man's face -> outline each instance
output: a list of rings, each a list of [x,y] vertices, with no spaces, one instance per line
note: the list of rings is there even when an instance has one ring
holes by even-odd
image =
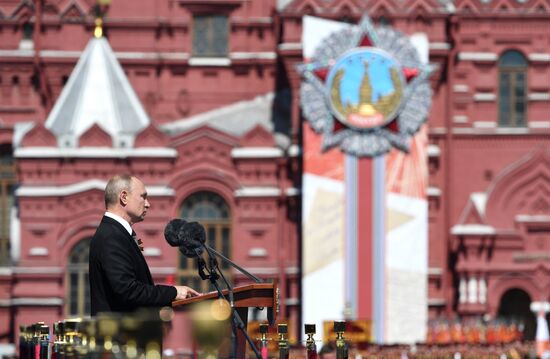
[[[126,194],[126,204],[125,208],[126,212],[130,218],[131,224],[139,222],[143,220],[150,206],[150,204],[147,198],[147,193],[144,184],[139,179],[133,178],[132,179],[130,190]]]

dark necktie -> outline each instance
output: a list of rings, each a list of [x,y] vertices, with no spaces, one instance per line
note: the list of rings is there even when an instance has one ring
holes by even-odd
[[[144,249],[143,243],[141,239],[137,238],[137,235],[135,231],[132,231],[132,237],[133,239],[136,243],[141,251],[145,250]]]

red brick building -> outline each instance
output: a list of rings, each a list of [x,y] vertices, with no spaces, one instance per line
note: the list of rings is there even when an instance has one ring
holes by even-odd
[[[429,123],[429,316],[519,316],[528,322],[527,334],[532,335],[530,302],[550,300],[549,252],[550,214],[550,119],[547,115],[550,104],[548,35],[550,3],[536,0],[450,1],[416,0],[397,1],[317,0],[223,0],[113,1],[105,19],[105,35],[110,47],[99,52],[107,73],[105,82],[114,90],[109,103],[96,103],[105,113],[116,114],[128,104],[142,114],[125,123],[123,117],[107,122],[99,115],[83,124],[75,117],[55,117],[62,88],[74,87],[62,113],[79,113],[69,104],[81,103],[92,111],[99,110],[87,102],[104,94],[87,93],[70,76],[92,37],[94,0],[0,0],[0,257],[0,341],[13,342],[19,324],[41,319],[48,322],[86,313],[86,243],[103,211],[101,195],[104,182],[113,172],[128,171],[140,176],[151,190],[153,209],[139,229],[147,239],[149,265],[157,281],[185,281],[195,273],[164,241],[162,233],[167,220],[183,215],[204,222],[216,247],[255,274],[280,283],[282,301],[281,316],[299,324],[300,300],[300,137],[299,78],[293,65],[302,62],[301,17],[305,14],[355,23],[366,11],[377,24],[388,24],[408,34],[423,32],[429,37],[430,61],[439,67],[432,77],[434,97]],[[246,279],[234,273],[236,284]]]

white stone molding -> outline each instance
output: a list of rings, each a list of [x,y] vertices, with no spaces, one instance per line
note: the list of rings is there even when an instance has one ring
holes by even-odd
[[[459,52],[458,57],[459,61],[467,61],[488,62],[493,62],[497,61],[498,57],[499,56],[495,53],[489,52]]]
[[[477,303],[478,299],[478,290],[477,292],[478,287],[478,283],[476,278],[471,276],[468,280],[467,287],[467,302],[471,304],[473,304]]]
[[[14,152],[14,158],[123,158],[134,157],[157,158],[173,158],[177,157],[177,152],[174,148],[157,147],[123,148],[95,147],[61,148],[56,147],[19,147]]]
[[[266,158],[279,158],[283,157],[283,152],[280,148],[272,147],[243,147],[239,148],[232,148],[231,153],[232,158],[240,159],[241,158],[257,158],[261,159]]]
[[[29,250],[29,256],[34,256],[38,257],[47,256],[49,255],[49,251],[48,248],[44,247],[31,247]]]
[[[465,303],[467,298],[467,290],[466,279],[463,277],[460,278],[459,287],[459,302],[461,303]]]
[[[476,121],[473,123],[473,127],[477,129],[496,129],[497,127],[497,123],[492,121]]]
[[[236,197],[275,197],[280,196],[281,192],[279,188],[275,187],[245,187],[238,189],[234,192]]]
[[[429,143],[427,150],[428,157],[439,157],[441,153],[440,147],[438,145],[430,144]]]
[[[429,50],[449,50],[451,47],[450,43],[444,42],[430,42],[429,45]]]
[[[107,182],[102,180],[94,179],[63,186],[42,186],[24,185],[16,189],[15,196],[22,197],[50,197],[69,196],[75,194],[84,192],[95,189],[103,191],[105,188]],[[172,188],[165,186],[146,185],[148,195],[153,197],[162,196],[174,196],[175,192]]]
[[[10,306],[60,306],[64,304],[63,298],[53,297],[49,297],[43,298],[39,297],[33,298],[19,297],[21,298],[15,298],[11,299]]]
[[[452,117],[453,123],[467,123],[468,121],[468,116],[464,115],[455,115]]]
[[[480,92],[476,92],[473,96],[474,101],[479,102],[491,102],[495,101],[497,97],[496,94],[492,93]]]
[[[254,248],[250,248],[248,254],[251,257],[257,257],[255,258],[266,257],[267,255],[267,251],[265,248],[255,247]]]
[[[289,157],[296,157],[302,154],[302,148],[298,145],[294,144],[290,146],[287,151]]]
[[[549,101],[550,99],[550,93],[546,92],[532,92],[528,94],[528,100],[531,101]]]
[[[469,90],[469,86],[465,84],[457,84],[453,85],[453,92],[458,93],[467,93]]]
[[[485,278],[479,278],[478,285],[478,294],[479,298],[478,299],[480,304],[485,304],[487,300],[487,284]]]
[[[440,188],[431,186],[427,188],[427,195],[430,197],[437,197],[441,196],[442,192]]]
[[[231,64],[231,59],[226,57],[191,57],[188,61],[189,65],[192,66],[218,67],[229,67]]]
[[[494,227],[488,225],[470,224],[465,224],[463,225],[456,225],[451,228],[451,234],[456,235],[492,235],[496,233],[496,231]]]
[[[550,128],[550,121],[529,121],[527,124],[530,129],[546,129]]]
[[[153,247],[145,247],[143,251],[143,255],[146,257],[160,257],[162,253],[160,249],[161,248]]]
[[[278,49],[283,51],[288,50],[302,50],[302,43],[298,42],[299,43],[282,43],[278,45]]]

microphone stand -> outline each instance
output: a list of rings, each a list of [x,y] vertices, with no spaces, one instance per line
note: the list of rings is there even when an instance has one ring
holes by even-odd
[[[257,277],[238,265],[214,249],[208,246],[204,243],[203,244],[203,245],[209,253],[210,256],[212,252],[213,253],[227,263],[245,275],[250,279],[256,282],[257,283],[261,283],[265,282],[261,279]]]
[[[263,358],[245,329],[242,319],[239,314],[234,308],[234,295],[233,288],[227,280],[219,268],[217,261],[213,253],[215,253],[219,255],[230,263],[232,263],[230,260],[218,253],[204,243],[201,244],[208,254],[209,258],[209,270],[210,274],[209,279],[218,292],[219,297],[225,299],[225,298],[216,281],[221,277],[227,288],[232,316],[232,343],[231,358],[236,358],[237,342],[237,336],[236,329],[240,330],[258,359],[262,359]],[[198,254],[198,249],[195,250]]]

